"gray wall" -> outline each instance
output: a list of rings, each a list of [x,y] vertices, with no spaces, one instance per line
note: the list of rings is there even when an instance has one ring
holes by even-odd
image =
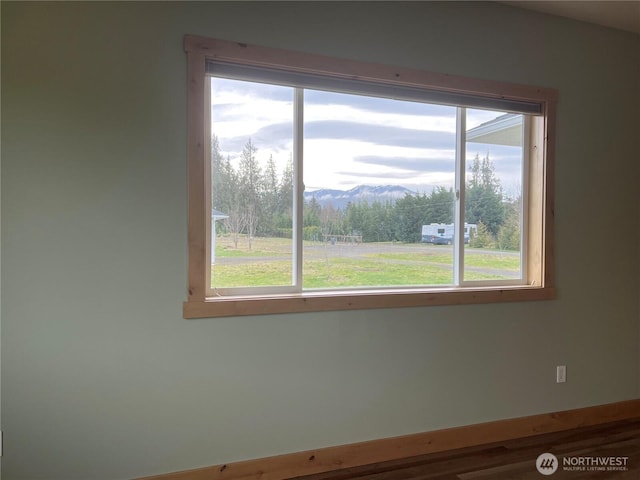
[[[162,3],[2,3],[2,428],[5,433],[4,479],[119,479],[467,424],[620,401],[639,397],[639,235],[637,118],[639,36],[494,4],[424,3],[286,4]],[[559,88],[556,228],[558,300],[548,302],[194,320],[180,318],[186,285],[186,61],[181,39],[187,33],[485,78]],[[556,364],[568,365],[568,382],[559,386],[554,382]]]

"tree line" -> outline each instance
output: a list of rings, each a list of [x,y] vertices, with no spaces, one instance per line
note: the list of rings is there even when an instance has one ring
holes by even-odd
[[[212,207],[227,216],[218,230],[230,234],[236,247],[241,236],[245,236],[250,244],[255,237],[291,237],[293,229],[293,165],[291,157],[279,173],[274,160],[271,156],[263,167],[257,160],[257,148],[250,138],[244,146],[237,167],[221,154],[218,139],[214,136],[212,140],[211,171]],[[453,189],[437,186],[430,193],[408,194],[395,201],[350,202],[344,209],[335,208],[330,202],[322,205],[313,197],[303,203],[303,235],[306,240],[322,240],[334,235],[358,235],[365,242],[380,242],[397,241],[410,243],[421,242],[422,225],[433,223],[453,223],[455,196]],[[520,198],[506,198],[489,156],[482,158],[477,154],[470,166],[465,191],[465,221],[479,226],[472,234],[470,246],[481,248],[520,249]]]

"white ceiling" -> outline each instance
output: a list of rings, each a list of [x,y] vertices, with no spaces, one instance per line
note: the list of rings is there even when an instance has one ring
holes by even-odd
[[[628,31],[640,33],[640,0],[614,1],[505,1],[501,3],[532,10],[566,17]]]

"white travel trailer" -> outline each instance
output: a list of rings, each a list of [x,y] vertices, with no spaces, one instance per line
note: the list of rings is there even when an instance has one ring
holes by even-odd
[[[432,223],[431,224],[422,226],[422,242],[427,243],[449,245],[453,243],[454,231],[454,224]],[[464,230],[464,243],[468,244],[469,242],[471,231],[477,231],[477,224],[471,224],[465,223]]]

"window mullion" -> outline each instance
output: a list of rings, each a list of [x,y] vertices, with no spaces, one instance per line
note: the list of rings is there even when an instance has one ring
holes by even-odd
[[[293,135],[293,173],[294,177],[293,220],[293,285],[296,291],[302,291],[303,241],[303,209],[304,203],[303,160],[304,96],[304,90],[301,88],[294,88],[294,101],[293,106],[294,110]]]
[[[454,285],[459,286],[464,282],[464,230],[465,220],[464,215],[465,203],[465,199],[466,143],[466,108],[458,106],[456,114],[456,158],[455,187],[456,197],[454,219]]]

